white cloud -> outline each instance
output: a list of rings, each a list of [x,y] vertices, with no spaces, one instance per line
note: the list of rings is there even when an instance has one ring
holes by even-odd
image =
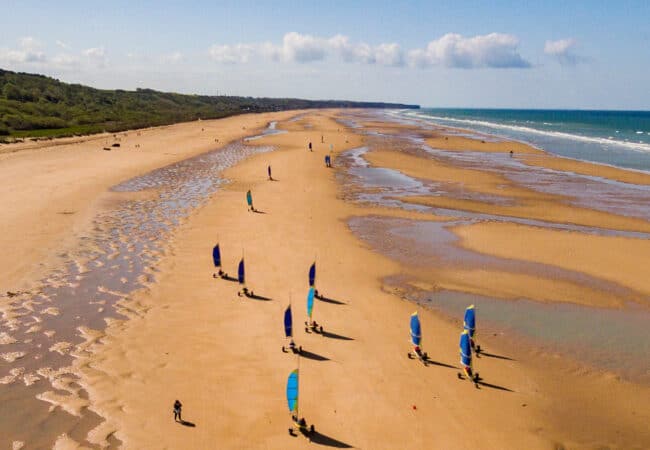
[[[66,50],[70,48],[70,46],[64,42],[59,40],[56,40],[55,42],[57,46],[62,47],[60,48],[66,49]]]
[[[375,50],[375,57],[378,64],[389,66],[400,66],[404,64],[404,56],[402,50],[398,44],[393,43],[391,44],[380,44]]]
[[[449,33],[436,40],[430,41],[426,48],[411,50],[408,55],[410,64],[417,67],[442,66],[456,68],[479,68],[483,67],[496,68],[525,68],[530,67],[530,63],[521,56],[517,49],[519,42],[515,36],[506,34],[496,33],[471,37],[465,37],[459,34]]]
[[[575,65],[583,60],[581,57],[574,53],[574,49],[576,45],[576,40],[570,38],[553,41],[546,41],[544,49],[544,53],[556,59],[561,65]]]
[[[246,44],[226,45],[219,45],[215,44],[209,49],[208,53],[213,60],[219,63],[233,64],[238,63],[247,63],[256,52],[256,46]]]
[[[368,64],[379,64],[389,66],[400,66],[404,64],[404,54],[399,45],[395,43],[386,43],[373,47],[366,43],[350,43],[349,37],[341,35],[336,35],[327,41],[330,49],[336,54],[345,62],[352,62]]]
[[[328,44],[326,40],[320,38],[316,38],[310,35],[305,35],[294,32],[291,32],[284,35],[283,44],[280,50],[280,57],[285,61],[302,63],[323,60],[326,55]]]
[[[351,42],[348,37],[340,34],[327,38],[292,32],[285,34],[281,44],[266,43],[258,44],[214,45],[209,49],[209,54],[213,60],[219,63],[246,63],[261,59],[268,59],[281,62],[302,63],[320,61],[330,58],[336,58],[347,63],[375,64],[387,66],[404,66],[407,62],[412,66],[421,68],[435,66],[462,68],[526,68],[532,66],[518,52],[518,39],[512,35],[497,33],[467,37],[457,34],[447,34],[436,40],[431,41],[424,49],[414,49],[406,52],[396,43],[383,43],[373,46],[363,42]]]
[[[46,58],[45,54],[41,50],[41,45],[34,37],[24,37],[19,40],[19,49],[0,49],[0,60],[9,64],[34,63],[40,63],[45,62]]]
[[[108,61],[106,55],[106,50],[102,47],[96,47],[90,48],[82,51],[82,55],[85,56],[90,63],[100,68],[106,67]]]
[[[331,57],[339,57],[343,62],[370,64],[380,64],[390,66],[399,66],[404,64],[404,53],[398,44],[394,43],[381,44],[375,47],[363,42],[351,43],[348,37],[343,35],[338,35],[328,38],[317,37],[311,35],[291,32],[284,35],[281,44],[275,44],[270,42],[254,44],[242,44],[226,45],[216,44],[209,48],[208,53],[213,60],[219,63],[246,63],[261,59],[290,63],[305,63],[321,61]]]

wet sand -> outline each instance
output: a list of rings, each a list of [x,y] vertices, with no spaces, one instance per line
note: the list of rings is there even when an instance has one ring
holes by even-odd
[[[95,215],[98,198],[110,187],[137,175],[221,146],[235,139],[255,134],[254,130],[264,128],[271,120],[293,116],[296,112],[248,115],[216,121],[199,121],[111,135],[7,145],[1,146],[0,167],[3,182],[0,188],[0,201],[3,206],[3,232],[0,238],[3,253],[0,257],[0,269],[3,274],[2,291],[15,291],[23,289],[44,273],[43,267],[52,262],[53,256],[76,244],[73,236],[76,230],[84,229]],[[11,255],[22,255],[17,260]],[[111,147],[115,143],[121,147]]]
[[[130,293],[105,287],[119,299],[115,306],[123,315],[113,315],[105,329],[81,330],[85,342],[70,348],[62,339],[49,353],[73,353],[72,370],[78,378],[64,386],[71,390],[82,388],[81,395],[60,402],[54,397],[43,399],[69,408],[60,414],[91,411],[98,419],[60,438],[59,445],[73,448],[80,443],[137,448],[305,448],[318,445],[342,448],[642,448],[650,446],[648,384],[624,380],[614,371],[595,368],[536,344],[537,335],[523,341],[516,332],[488,316],[505,314],[485,301],[486,318],[478,337],[487,354],[475,362],[485,381],[479,388],[456,378],[460,326],[457,311],[427,306],[426,296],[474,295],[495,281],[512,300],[532,290],[545,291],[549,305],[572,296],[579,304],[623,309],[629,291],[645,297],[645,285],[625,275],[624,268],[587,264],[591,255],[606,257],[619,240],[603,245],[612,213],[588,210],[593,234],[580,235],[581,259],[561,265],[557,250],[542,248],[546,235],[499,218],[473,217],[453,203],[440,210],[408,203],[408,193],[417,190],[426,199],[467,194],[449,187],[462,172],[473,183],[472,192],[488,205],[508,196],[517,200],[530,196],[550,210],[565,199],[459,162],[457,168],[445,163],[443,179],[407,169],[407,160],[388,147],[379,171],[351,170],[350,150],[369,146],[368,160],[385,139],[347,124],[368,121],[368,112],[311,111],[289,121],[289,116],[250,116],[262,126],[277,118],[277,128],[288,132],[254,139],[254,145],[274,147],[274,152],[256,154],[219,174],[231,181],[209,192],[209,201],[189,204],[183,220],[157,214],[132,227],[133,234],[147,224],[167,224],[171,232],[147,252],[159,253],[154,271]],[[317,428],[312,444],[286,433],[291,423],[285,400],[286,377],[299,365],[301,378],[300,413]],[[218,241],[221,245],[224,270],[232,276],[243,253],[246,262],[247,284],[258,298],[237,297],[237,283],[212,277],[211,248]],[[160,180],[183,178],[182,168],[172,167],[125,183],[127,193],[111,193],[146,202]],[[325,328],[324,336],[305,333],[300,325],[306,319],[307,269],[315,259],[318,267],[317,287],[327,299],[315,301],[314,318]],[[423,346],[435,362],[428,367],[408,358],[408,317],[417,307],[423,324]],[[281,315],[291,300],[296,340],[308,352],[300,360],[279,350],[285,344]],[[499,252],[489,244],[519,230],[541,250],[533,255],[517,240]],[[134,270],[128,235],[120,237],[116,257],[128,270]],[[358,228],[378,241],[393,244],[397,253],[378,247],[349,226],[354,217],[365,221]],[[198,153],[202,133],[195,123],[181,139]],[[68,316],[55,300],[37,308],[48,317]],[[186,426],[173,422],[171,407],[176,398],[183,401]],[[643,233],[643,219],[617,216],[631,232]],[[103,180],[94,193],[128,179],[125,162],[120,177]],[[244,195],[251,188],[258,213],[247,212]],[[388,124],[385,130],[400,135],[416,129]],[[11,333],[3,337],[8,359],[22,357],[11,352]],[[325,169],[323,159],[333,145],[334,169]],[[248,116],[232,119],[233,133],[241,131],[242,123]],[[408,161],[409,167],[429,167],[430,160]],[[643,246],[630,245],[629,252],[642,256]],[[271,164],[275,181],[266,180],[266,166]],[[439,241],[418,241],[415,237],[430,234]],[[93,273],[92,264],[77,269],[78,274]],[[516,213],[528,221],[538,218],[521,210]],[[52,238],[71,233],[53,229]],[[557,226],[568,226],[557,212]],[[21,326],[40,326],[19,318]],[[187,184],[190,193],[204,185]],[[455,299],[458,308],[471,297]],[[390,281],[399,274],[408,278],[397,282]],[[377,228],[387,218],[396,222]],[[371,120],[380,132],[381,119]],[[177,197],[162,198],[176,205]],[[145,172],[142,166],[129,174]],[[315,152],[306,150],[311,140]]]
[[[22,253],[18,259],[12,253],[2,253],[0,264],[4,269],[0,299],[3,329],[0,351],[0,398],[4,406],[2,424],[12,433],[0,432],[0,446],[11,446],[13,441],[24,442],[30,448],[48,448],[60,433],[81,441],[102,420],[90,410],[86,394],[72,368],[72,363],[100,338],[107,322],[133,313],[119,303],[131,291],[154,280],[155,268],[151,267],[162,254],[165,239],[183,217],[219,186],[218,171],[265,147],[246,147],[238,138],[264,131],[270,119],[292,117],[296,112],[278,114],[243,116],[233,120],[198,122],[120,134],[109,141],[121,143],[109,151],[103,150],[101,138],[93,137],[7,146],[11,151],[0,156],[0,171],[12,182],[2,188],[2,199],[15,207],[4,214],[11,219],[2,236],[3,246]],[[165,166],[142,177],[130,178],[159,166]],[[130,177],[128,182],[114,185],[108,193],[105,188]],[[216,147],[217,153],[202,153]],[[192,143],[185,143],[189,135],[193,136]],[[200,152],[200,157],[188,158]],[[115,445],[114,437],[107,441]]]

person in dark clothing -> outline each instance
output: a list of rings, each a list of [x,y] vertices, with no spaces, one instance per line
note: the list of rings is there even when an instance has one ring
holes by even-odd
[[[309,151],[313,151],[312,148],[312,144],[310,141],[308,145]]]
[[[173,406],[174,416],[174,420],[178,422],[178,421],[182,421],[181,414],[182,405],[180,401],[176,400]]]
[[[273,180],[272,175],[271,166],[269,165],[267,169],[268,174],[268,178],[269,180]]]

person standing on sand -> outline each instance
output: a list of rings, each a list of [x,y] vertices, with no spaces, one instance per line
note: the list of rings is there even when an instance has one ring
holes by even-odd
[[[311,140],[308,145],[308,147],[309,151],[313,151],[312,149],[312,145]]]
[[[180,401],[176,399],[173,406],[174,418],[175,422],[182,421],[181,414],[182,405]]]
[[[268,179],[272,181],[273,180],[272,175],[271,167],[269,164],[267,168],[268,175]]]

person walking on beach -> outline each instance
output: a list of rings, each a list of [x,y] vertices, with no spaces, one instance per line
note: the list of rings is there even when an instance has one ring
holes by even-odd
[[[309,151],[313,151],[312,148],[312,142],[310,141],[308,145]]]
[[[269,164],[267,168],[268,175],[268,179],[272,181],[273,180],[272,175],[271,167]]]
[[[180,401],[176,399],[173,406],[174,418],[175,422],[182,421],[181,414],[182,405]]]

